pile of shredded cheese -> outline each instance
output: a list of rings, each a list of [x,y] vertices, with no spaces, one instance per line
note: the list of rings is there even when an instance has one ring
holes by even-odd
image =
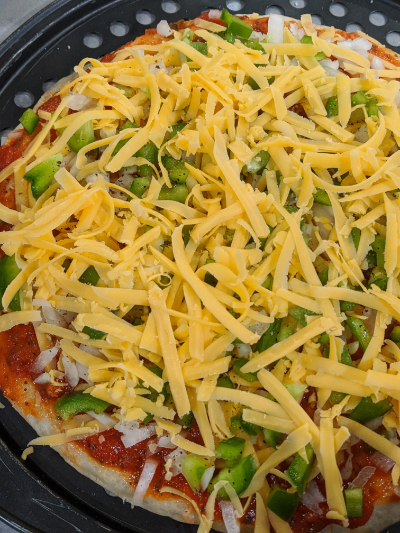
[[[365,397],[389,398],[394,408],[383,417],[383,426],[399,430],[400,349],[384,335],[392,320],[400,322],[399,248],[400,226],[400,120],[398,103],[400,68],[379,59],[379,69],[370,68],[375,56],[353,50],[332,28],[317,32],[308,15],[298,24],[285,23],[282,41],[262,43],[265,53],[225,41],[217,35],[224,27],[202,20],[194,34],[208,44],[207,57],[182,40],[182,33],[175,31],[169,40],[157,45],[132,45],[120,50],[109,64],[86,58],[75,68],[76,77],[60,89],[61,103],[53,114],[38,111],[45,125],[22,157],[0,173],[0,181],[14,173],[18,212],[0,205],[0,218],[15,227],[0,235],[3,252],[15,256],[21,272],[7,288],[2,301],[5,310],[20,289],[22,310],[0,316],[0,332],[19,324],[33,322],[43,351],[51,349],[56,338],[62,354],[41,376],[58,387],[71,365],[79,370],[79,388],[116,406],[112,414],[96,417],[84,415],[65,424],[61,435],[38,438],[32,443],[55,445],[104,430],[113,425],[142,421],[149,413],[155,416],[155,432],[183,451],[213,458],[216,442],[233,436],[229,419],[243,409],[243,420],[289,435],[275,452],[261,439],[239,433],[246,441],[245,455],[252,454],[259,467],[244,497],[257,493],[257,525],[269,523],[262,496],[269,492],[265,475],[272,472],[286,478],[276,467],[311,443],[317,457],[312,477],[320,473],[326,479],[327,517],[348,524],[337,453],[352,433],[395,461],[391,476],[396,485],[400,474],[400,450],[395,444],[345,416]],[[338,362],[345,342],[355,355],[359,347],[346,326],[340,300],[358,304],[348,315],[362,317],[373,336],[368,348],[350,367]],[[162,186],[172,186],[160,157],[165,155],[187,160],[189,194],[185,203],[157,199]],[[137,166],[149,161],[132,156],[151,139],[160,150],[149,189],[141,200],[128,191]],[[23,175],[33,167],[62,151],[63,163],[49,189],[35,202]],[[307,311],[305,327],[297,322],[290,336],[261,353],[256,352],[256,342],[277,317],[292,325],[289,310],[297,305]],[[386,291],[367,284],[368,254],[376,234],[386,236],[384,267],[388,280]],[[66,146],[70,136],[91,119],[97,140],[75,154]],[[286,384],[299,384],[316,389],[309,400],[318,403],[314,421],[288,391]],[[365,110],[355,118],[350,96],[359,90],[378,100],[379,117],[368,117]],[[197,445],[184,437],[174,418],[193,412],[205,445]],[[263,174],[241,177],[242,170],[262,149],[271,155]],[[243,372],[258,372],[256,381],[248,382],[231,371],[234,359],[247,357]],[[168,380],[173,401],[164,406],[162,394],[155,403],[147,399],[149,385],[160,393]],[[79,277],[92,264],[101,279],[95,287],[80,283]],[[210,529],[214,513],[215,489],[205,515],[200,515],[202,532]],[[339,116],[326,117],[326,100],[338,96]],[[93,340],[81,332],[85,326],[107,333],[103,340]],[[332,207],[314,203],[317,187],[326,191]],[[329,357],[325,358],[318,340],[323,332],[329,333]],[[43,319],[50,306],[64,317],[64,323]],[[228,374],[236,388],[217,387],[218,377]],[[163,144],[173,125],[184,122],[186,127]],[[329,399],[332,390],[348,394],[335,406]],[[245,513],[239,499],[232,495],[236,518]],[[268,513],[276,531],[287,531],[274,514]],[[358,250],[350,237],[353,228],[361,230]],[[313,44],[300,44],[298,31],[311,36]],[[163,368],[162,378],[147,370],[151,363]],[[321,263],[329,271],[326,285],[320,282]],[[118,129],[127,120],[134,121],[141,128]],[[320,64],[314,57],[320,51],[332,61]],[[134,89],[129,99],[117,85]],[[50,132],[57,122],[57,138],[50,143]],[[129,140],[113,157],[113,152],[120,140]],[[215,277],[214,286],[205,281],[206,274]],[[260,88],[255,90],[246,82],[251,78]],[[273,279],[269,288],[263,286],[270,275]],[[339,60],[342,70],[331,68]]]

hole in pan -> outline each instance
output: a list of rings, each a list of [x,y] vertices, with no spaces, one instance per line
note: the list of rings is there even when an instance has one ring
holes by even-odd
[[[161,6],[162,10],[166,13],[171,14],[175,13],[179,11],[181,7],[180,3],[174,0],[164,0],[161,4]]]
[[[130,28],[128,24],[122,21],[115,21],[111,23],[110,27],[110,31],[113,35],[118,37],[122,37],[128,34]]]
[[[14,101],[15,105],[21,108],[28,108],[32,106],[35,100],[35,99],[32,93],[28,91],[20,91],[15,94]]]
[[[136,19],[139,24],[144,25],[149,25],[153,23],[156,17],[155,16],[151,11],[147,10],[139,10],[136,14]]]
[[[100,47],[103,41],[103,37],[101,34],[97,33],[86,33],[83,38],[83,42],[85,46],[91,49],[94,49]]]

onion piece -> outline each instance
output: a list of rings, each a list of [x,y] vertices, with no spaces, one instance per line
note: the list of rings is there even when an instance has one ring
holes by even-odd
[[[393,468],[395,462],[391,459],[382,453],[380,452],[375,452],[371,457],[371,461],[380,469],[384,472],[386,473]]]
[[[33,381],[36,384],[43,384],[50,383],[51,381],[49,373],[46,372],[41,374]]]
[[[203,492],[204,491],[206,490],[213,476],[215,470],[215,466],[210,466],[212,467],[207,468],[204,473],[201,479],[200,484],[200,488]]]
[[[165,436],[163,436],[159,438],[157,446],[160,448],[172,449],[176,448],[176,444],[175,446],[171,441],[171,436],[169,435]]]
[[[172,31],[167,21],[165,20],[161,20],[157,25],[157,33],[162,36],[165,37],[167,37],[171,35],[172,33]]]
[[[100,413],[98,414],[93,411],[88,411],[88,414],[105,426],[110,427],[116,425],[116,420],[106,413]]]
[[[165,458],[167,462],[169,458],[170,459],[172,460],[170,471],[171,472],[173,477],[177,475],[182,473],[182,462],[185,456],[186,456],[186,452],[180,448],[177,448],[169,454],[166,458]]]
[[[365,466],[367,467],[362,468],[356,477],[351,483],[349,488],[359,488],[364,487],[364,486],[369,480],[375,472],[377,468],[369,466]]]
[[[348,479],[349,479],[353,470],[352,460],[353,456],[353,453],[350,453],[348,458],[343,469],[341,469],[341,473],[342,479],[346,481]]]
[[[35,373],[41,373],[57,354],[59,350],[59,348],[57,345],[49,349],[42,351],[38,356],[31,368],[31,371]]]
[[[219,20],[221,16],[222,11],[217,9],[211,9],[208,14],[209,20]]]
[[[232,503],[228,501],[220,501],[220,506],[222,514],[223,519],[227,533],[240,533],[240,527],[237,520],[234,507]]]
[[[315,480],[312,480],[307,486],[307,487],[301,498],[302,504],[313,512],[319,515],[324,514],[318,503],[326,502],[326,499],[321,492]]]
[[[97,103],[97,100],[95,99],[82,94],[74,94],[72,99],[67,106],[69,109],[77,111],[81,111],[96,107]]]
[[[236,346],[238,354],[241,357],[248,357],[252,352],[250,344],[237,344]]]
[[[385,68],[383,62],[379,57],[376,56],[375,55],[371,61],[371,69],[384,70]]]
[[[129,448],[151,437],[156,433],[155,429],[153,425],[148,425],[140,427],[140,424],[136,421],[132,421],[130,422],[120,422],[114,426],[118,431],[122,433],[121,440],[125,447],[125,448]]]
[[[276,14],[270,14],[268,21],[268,42],[276,44],[283,43],[284,18],[282,15]]]
[[[71,361],[68,356],[63,355],[62,358],[62,363],[64,367],[65,373],[65,378],[72,388],[75,388],[79,381],[79,377],[78,370],[74,362]]]
[[[147,459],[145,463],[138,482],[132,501],[132,507],[135,505],[141,505],[151,482],[157,469],[158,464],[159,463],[151,459]]]

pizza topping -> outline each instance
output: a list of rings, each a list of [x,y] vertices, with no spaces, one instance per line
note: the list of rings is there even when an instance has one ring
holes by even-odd
[[[36,127],[39,122],[39,118],[36,114],[32,109],[28,108],[23,114],[20,118],[20,122],[26,131],[27,133],[32,134],[34,131]]]
[[[347,513],[349,517],[358,517],[362,516],[363,512],[363,488],[351,488],[344,491],[346,502]]]
[[[5,255],[0,263],[2,306],[9,311],[0,317],[0,331],[28,321],[43,321],[36,331],[62,340],[53,357],[38,356],[39,371],[53,382],[76,389],[56,402],[57,414],[74,427],[81,413],[88,413],[86,426],[70,428],[56,438],[35,439],[34,443],[55,445],[114,427],[126,449],[151,437],[153,455],[164,442],[175,449],[166,460],[166,482],[175,483],[181,471],[195,493],[209,493],[210,507],[201,522],[211,527],[215,499],[231,499],[240,515],[243,505],[238,498],[256,496],[262,524],[267,515],[259,500],[262,492],[274,529],[293,516],[310,479],[326,480],[326,519],[347,522],[360,508],[359,493],[344,492],[362,487],[349,487],[337,454],[352,432],[395,463],[393,481],[400,463],[398,447],[365,423],[379,420],[386,429],[400,428],[395,405],[399,397],[398,366],[398,217],[398,83],[390,69],[372,73],[377,64],[368,38],[347,39],[329,30],[317,30],[307,15],[295,29],[278,14],[268,17],[268,34],[253,32],[252,19],[243,20],[223,10],[219,25],[200,18],[198,25],[170,35],[169,25],[159,23],[158,34],[169,38],[154,44],[129,45],[107,62],[86,60],[76,67],[77,77],[60,89],[61,100],[53,111],[39,110],[43,128],[23,156],[0,174],[2,180],[14,172],[23,207],[18,214],[1,206],[0,217],[16,226],[0,235]],[[157,464],[149,460],[145,465],[134,497],[140,503],[150,486]],[[49,315],[49,309],[69,316],[60,320]],[[200,438],[192,438],[191,430],[197,426]]]

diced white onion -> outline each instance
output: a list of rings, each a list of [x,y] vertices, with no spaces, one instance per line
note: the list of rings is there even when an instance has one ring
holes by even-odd
[[[165,37],[167,37],[171,35],[172,34],[172,30],[171,30],[167,21],[165,20],[161,20],[157,25],[157,33],[162,36]]]
[[[78,370],[74,362],[71,361],[68,356],[63,355],[62,358],[62,362],[64,367],[65,373],[65,378],[72,388],[75,388],[79,381],[79,377]]]
[[[169,454],[165,459],[167,462],[169,458],[173,461],[172,462],[170,469],[170,473],[171,472],[173,477],[177,475],[182,473],[182,462],[185,456],[186,456],[186,452],[180,448],[177,448]]]
[[[34,298],[32,301],[32,303],[34,306],[43,307],[48,306],[46,307],[51,307],[51,303],[46,300],[42,299],[38,299]]]
[[[139,479],[138,485],[137,485],[132,502],[132,507],[135,505],[141,505],[151,482],[157,469],[158,463],[152,459],[148,459],[145,463]]]
[[[149,72],[152,74],[156,75],[162,70],[163,70],[168,73],[169,73],[171,69],[169,66],[168,69],[165,65],[163,60],[162,59],[156,63],[151,63],[149,66]]]
[[[8,133],[7,137],[11,140],[12,139],[19,139],[22,135],[24,130],[22,129],[17,129],[16,131],[12,131]]]
[[[267,331],[271,324],[262,322],[256,322],[254,323],[247,328],[254,333],[255,333],[260,336]],[[261,310],[260,314],[265,314],[265,312]]]
[[[223,519],[227,533],[240,533],[240,527],[237,520],[234,507],[232,503],[228,501],[220,501],[220,506],[222,514]]]
[[[391,459],[382,453],[380,452],[375,452],[371,457],[371,461],[379,468],[384,472],[386,473],[393,468],[395,462]]]
[[[336,43],[340,46],[347,49],[355,51],[367,58],[368,56],[368,52],[372,47],[372,43],[364,38],[357,38],[351,41],[351,39]]]
[[[373,431],[375,431],[378,427],[382,425],[383,417],[379,417],[365,424],[368,429],[370,429]]]
[[[324,497],[319,489],[318,485],[314,479],[309,484],[308,482],[306,489],[301,498],[302,504],[313,512],[319,515],[323,515],[323,512],[319,505],[321,503],[326,501],[326,498]]]
[[[252,352],[250,344],[236,344],[237,351],[240,357],[248,357]]]
[[[131,421],[129,422],[120,422],[115,425],[115,430],[116,429],[123,434],[121,438],[122,443],[124,444],[125,448],[129,448],[153,436],[156,432],[154,426],[149,424],[145,426],[140,427],[140,424],[136,421]]]
[[[36,384],[44,384],[49,383],[51,382],[50,375],[46,372],[41,374],[34,380],[35,385]]]
[[[171,436],[169,435],[165,435],[167,436],[161,436],[158,441],[158,447],[161,448],[172,449],[176,448],[176,444],[175,446],[171,441]]]
[[[76,362],[76,366],[78,371],[79,378],[83,380],[92,386],[94,384],[93,383],[89,378],[89,376],[88,367],[85,366],[78,362]]]
[[[349,488],[359,488],[364,487],[364,486],[369,480],[372,476],[376,470],[376,467],[367,466],[363,468],[362,468],[359,473],[356,477],[351,483]]]
[[[97,103],[97,100],[95,99],[82,94],[74,94],[72,100],[68,103],[67,107],[72,110],[79,111],[81,111],[96,107]]]
[[[203,492],[204,491],[206,490],[213,476],[215,470],[215,466],[210,466],[212,467],[207,468],[204,473],[201,479],[200,484],[200,488]]]
[[[349,479],[353,470],[352,461],[353,454],[351,452],[350,454],[343,469],[341,471],[341,475],[343,480],[345,481]]]
[[[50,306],[43,306],[42,308],[42,312],[44,319],[44,320],[47,324],[51,324],[66,328],[68,324],[64,317],[60,314],[57,310]]]
[[[283,43],[284,18],[282,15],[276,14],[270,14],[268,22],[268,42],[276,44]]]
[[[324,58],[326,59],[323,59],[319,62],[321,66],[322,66],[326,69],[330,69],[336,71],[339,69],[339,62],[338,60],[334,60],[334,61],[328,58]]]
[[[253,31],[250,36],[249,39],[257,39],[261,41],[265,39],[267,35],[257,31]]]
[[[102,355],[101,351],[97,348],[92,346],[88,346],[83,344],[82,343],[79,347],[80,350],[84,351],[84,352],[94,356],[101,357]]]
[[[110,416],[110,415],[106,413],[102,413],[98,414],[93,411],[88,411],[88,414],[105,426],[111,427],[115,425],[116,425],[116,423],[115,419]]]
[[[208,16],[210,20],[217,20],[221,18],[221,15],[222,11],[217,9],[211,9],[209,12]]]
[[[302,39],[302,38],[305,34],[305,32],[303,28],[299,28],[296,23],[291,23],[289,27],[290,31],[292,34],[293,35],[300,40]]]
[[[38,356],[31,368],[32,372],[38,373],[42,372],[45,368],[52,360],[57,354],[59,350],[58,345],[49,349],[42,351]]]
[[[383,62],[379,57],[375,56],[374,56],[371,62],[371,69],[384,70],[385,67],[384,66]]]

